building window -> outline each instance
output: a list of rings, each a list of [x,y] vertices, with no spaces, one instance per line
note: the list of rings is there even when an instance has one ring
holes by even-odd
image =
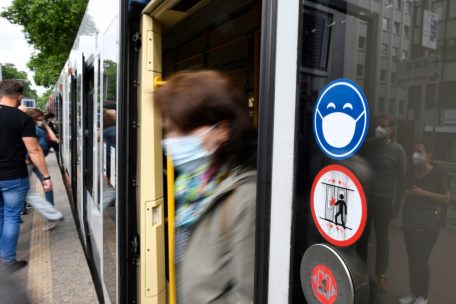
[[[380,81],[381,81],[385,82],[386,80],[386,70],[382,69],[380,71]]]
[[[392,72],[391,75],[391,83],[395,84],[397,82],[397,78],[396,74],[397,76],[396,72]]]
[[[381,52],[382,56],[388,56],[388,44],[382,43]]]
[[[405,100],[400,100],[399,103],[399,114],[405,114]]]
[[[396,60],[397,60],[399,55],[399,51],[398,47],[392,47],[392,58]]]
[[[394,3],[395,9],[396,7],[399,11],[401,8],[401,2],[403,1],[399,0],[394,0]]]
[[[385,98],[383,97],[379,97],[378,102],[378,112],[380,113],[384,113],[385,111]]]
[[[395,34],[399,35],[400,33],[400,23],[395,21],[394,24],[393,31],[394,29],[394,34]]]
[[[360,36],[359,35],[358,42],[358,48],[364,50],[365,50],[366,46],[366,37]]]
[[[401,59],[402,60],[406,60],[408,55],[408,51],[406,50],[402,50]]]
[[[382,26],[382,30],[386,31],[390,31],[391,25],[391,20],[389,18],[385,17],[383,17]]]
[[[456,61],[456,39],[449,39],[448,41],[447,39],[447,44],[446,53],[445,57],[446,61]]]
[[[411,13],[411,2],[409,1],[404,1],[404,10],[406,14],[410,15]]]
[[[395,114],[395,106],[396,100],[394,98],[390,98],[389,107],[388,113],[389,112],[391,114]]]
[[[364,65],[360,64],[357,64],[357,68],[356,73],[357,77],[362,78],[363,78],[364,74]]]
[[[406,25],[404,25],[404,37],[407,39],[411,38],[410,37],[410,27]]]

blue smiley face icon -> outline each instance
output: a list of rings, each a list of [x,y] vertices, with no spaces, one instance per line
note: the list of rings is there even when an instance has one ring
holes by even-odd
[[[313,129],[317,142],[324,153],[331,158],[340,160],[345,159],[353,155],[361,146],[367,134],[369,122],[369,113],[367,100],[361,88],[353,82],[347,79],[338,79],[328,84],[319,95],[313,116]]]

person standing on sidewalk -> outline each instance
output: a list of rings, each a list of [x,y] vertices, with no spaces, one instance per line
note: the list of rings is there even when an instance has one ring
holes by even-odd
[[[376,277],[375,288],[377,292],[387,292],[388,290],[386,273],[388,268],[389,260],[389,227],[390,219],[396,218],[402,201],[405,187],[406,165],[407,160],[405,152],[401,144],[395,141],[393,137],[395,128],[395,122],[393,117],[388,114],[384,114],[377,117],[377,125],[375,131],[375,138],[371,138],[367,140],[361,154],[369,163],[373,170],[373,180],[370,189],[367,191],[368,209],[367,221],[365,230],[359,242],[361,249],[361,257],[367,262],[368,237],[370,233],[371,227],[374,226],[376,243],[375,258],[375,269]]]
[[[26,163],[26,156],[27,152],[32,161],[44,177],[43,184],[43,188],[46,192],[52,190],[52,183],[47,168],[42,150],[39,145],[35,133],[35,124],[31,118],[17,108],[20,104],[23,92],[23,87],[22,83],[12,80],[5,80],[0,82],[0,145],[3,149],[0,149],[0,264],[9,271],[12,272],[20,269],[27,265],[27,261],[16,261],[16,255],[17,241],[18,241],[20,229],[20,215],[22,206],[29,188],[28,173]]]

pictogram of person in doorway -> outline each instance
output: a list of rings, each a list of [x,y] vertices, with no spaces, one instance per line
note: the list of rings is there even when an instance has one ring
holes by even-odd
[[[345,199],[344,201],[344,196],[342,193],[339,195],[339,199],[334,205],[339,207],[338,211],[335,216],[335,221],[336,225],[340,225],[338,222],[338,218],[340,215],[341,219],[341,222],[342,226],[344,229],[346,228],[345,221],[347,214],[347,207]]]

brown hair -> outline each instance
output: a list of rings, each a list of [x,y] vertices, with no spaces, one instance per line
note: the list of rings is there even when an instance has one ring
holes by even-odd
[[[44,119],[44,114],[41,110],[34,108],[30,108],[32,109],[27,109],[26,113],[31,117],[34,121],[35,122],[39,121],[38,117],[43,117]]]
[[[229,124],[229,137],[217,150],[214,154],[214,164],[218,166],[226,164],[231,168],[241,165],[248,167],[256,166],[256,141],[248,114],[247,99],[241,90],[225,75],[219,72],[207,70],[194,72],[187,71],[178,73],[169,78],[166,84],[157,90],[155,97],[155,101],[163,116],[170,120],[180,131],[189,132],[201,126],[212,125],[225,121]]]
[[[22,95],[23,93],[24,86],[22,82],[14,80],[2,80],[4,81],[0,81],[0,96],[10,96],[15,97],[18,95]]]
[[[390,127],[394,129],[395,127],[395,120],[393,116],[391,114],[387,113],[382,113],[384,114],[379,114],[377,117],[377,119],[384,119],[388,121],[389,128]]]

